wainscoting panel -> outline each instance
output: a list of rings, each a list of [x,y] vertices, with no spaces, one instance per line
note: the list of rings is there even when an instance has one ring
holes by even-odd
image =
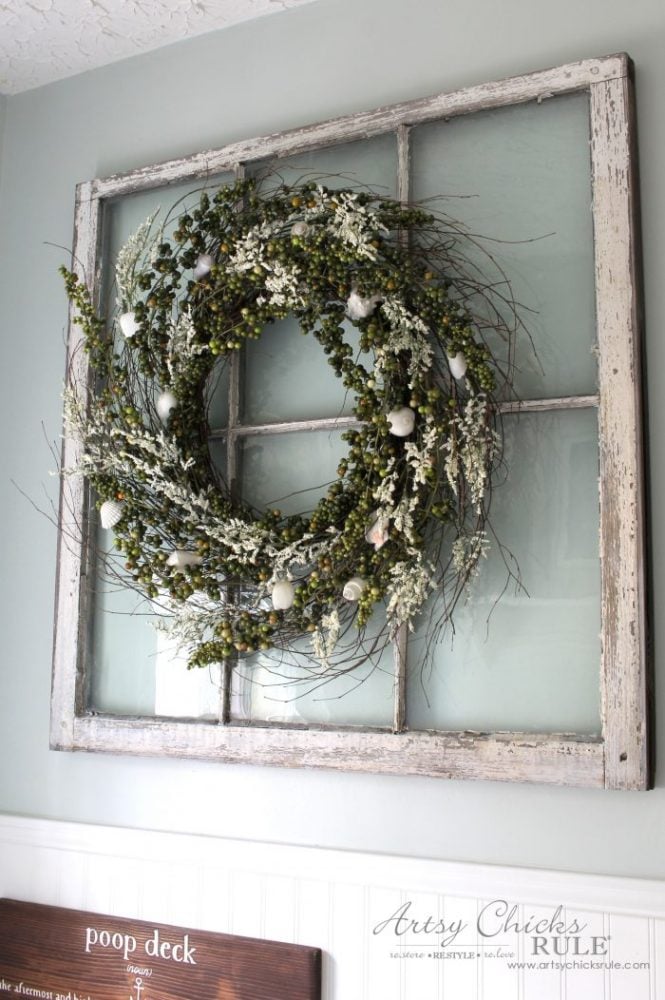
[[[45,821],[0,815],[0,896],[182,926],[316,946],[324,949],[324,1000],[665,1000],[665,882],[474,865]]]

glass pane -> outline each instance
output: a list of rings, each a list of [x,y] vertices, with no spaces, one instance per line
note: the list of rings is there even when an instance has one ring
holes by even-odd
[[[208,445],[212,464],[217,474],[220,486],[226,493],[228,490],[228,480],[227,476],[228,462],[228,449],[226,439],[221,437],[210,439]]]
[[[158,212],[155,221],[155,231],[164,223],[165,236],[169,238],[177,226],[178,216],[197,207],[201,192],[205,189],[213,191],[221,185],[233,183],[235,179],[231,173],[224,173],[209,179],[205,182],[198,180],[150,190],[123,197],[108,204],[105,220],[106,245],[105,249],[106,259],[113,264],[118,252],[146,219],[154,213]],[[106,276],[110,286],[112,274]]]
[[[232,683],[232,716],[239,720],[303,724],[354,725],[385,727],[392,725],[394,698],[394,668],[392,646],[376,636],[384,616],[376,615],[367,628],[363,651],[366,660],[351,672],[332,677],[312,658],[310,640],[304,639],[298,644],[294,653],[283,654],[277,651],[256,654],[238,665],[234,671]],[[345,640],[340,639],[341,648]]]
[[[214,366],[206,387],[206,395],[208,407],[208,422],[211,430],[225,428],[228,422],[230,375],[230,362],[228,358],[218,359],[218,363]]]
[[[248,437],[242,443],[241,475],[243,500],[260,511],[268,507],[280,509],[284,515],[302,514],[313,510],[319,500],[325,493],[329,484],[337,478],[336,470],[340,460],[347,452],[348,446],[337,429],[319,431],[264,435]]]
[[[98,579],[93,597],[93,612],[90,630],[90,679],[89,704],[94,710],[113,714],[148,715],[218,719],[220,700],[218,669],[186,671],[184,658],[173,647],[172,642],[154,628],[155,607],[125,586]],[[196,206],[202,187],[212,188],[235,180],[230,173],[210,179],[204,186],[200,180],[144,192],[117,200],[109,205],[106,220],[106,238],[105,259],[112,264],[118,252],[127,240],[150,215],[160,208],[155,226],[164,223],[167,236],[175,229],[179,213]],[[113,286],[113,269],[106,267],[105,282],[107,299],[111,308],[115,307],[115,290]],[[112,550],[112,532],[100,530],[98,537],[101,550]],[[213,446],[223,462],[224,443],[220,441]],[[215,397],[224,403],[224,379]],[[213,419],[221,421],[220,406]],[[172,209],[180,198],[182,203]]]
[[[99,578],[94,596],[94,609],[90,648],[90,678],[89,707],[99,712],[114,714],[179,717],[217,720],[220,708],[220,668],[186,670],[186,657],[179,655],[171,640],[155,629],[155,606],[126,587]],[[99,530],[99,544],[107,549],[112,543],[111,532]]]
[[[511,580],[506,587],[507,566],[495,540],[465,605],[456,609],[454,637],[449,634],[431,649],[431,667],[423,667],[429,630],[424,616],[409,646],[407,713],[409,726],[414,729],[552,731],[599,733],[600,591],[597,416],[595,409],[514,415],[505,419],[506,482],[497,486],[492,499],[491,522],[511,568],[520,574],[524,590],[518,590]]]
[[[532,312],[522,311],[536,354],[524,334],[519,339],[515,388],[521,399],[596,393],[594,273],[589,144],[589,112],[586,92],[460,117],[415,128],[412,134],[412,195],[415,200],[437,199],[429,205],[465,225],[471,233],[480,237],[484,254],[469,240],[463,246],[478,270],[477,275],[486,281],[501,279],[488,254],[507,275],[514,297]],[[499,285],[498,292],[507,292],[506,285]],[[497,353],[501,344],[491,343]]]
[[[337,378],[321,346],[312,334],[303,335],[295,318],[290,318],[266,327],[259,340],[247,341],[244,363],[242,421],[246,424],[263,423],[348,415],[352,413],[355,397],[346,390],[341,379]],[[345,322],[345,340],[358,352],[359,333],[351,323]]]
[[[391,133],[360,141],[349,142],[276,160],[265,161],[251,167],[251,174],[261,177],[268,176],[277,183],[294,184],[312,181],[319,181],[329,188],[352,187],[369,187],[381,194],[394,197],[397,193],[397,148],[395,135]]]
[[[303,336],[295,319],[288,319],[267,327],[258,341],[251,341],[246,344],[245,362],[243,422],[248,424],[334,416],[351,413],[353,400],[328,364],[322,349],[313,336]],[[273,175],[276,182],[295,183],[318,179],[328,187],[366,187],[396,197],[397,153],[395,135],[388,134],[357,142],[346,143],[255,165],[251,170],[256,176]],[[356,349],[358,342],[357,330],[348,322],[346,340]]]

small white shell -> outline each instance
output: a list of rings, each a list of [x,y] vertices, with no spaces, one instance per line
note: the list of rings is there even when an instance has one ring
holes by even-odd
[[[372,314],[380,300],[380,296],[375,295],[367,298],[362,298],[355,290],[350,293],[346,305],[346,310],[348,317],[352,320],[357,320],[365,318]]]
[[[467,362],[463,352],[459,352],[453,356],[448,355],[448,360],[451,373],[455,379],[460,379],[464,377],[467,369]]]
[[[132,338],[135,335],[139,328],[139,324],[137,323],[134,311],[129,311],[120,315],[118,322],[122,333],[128,339]]]
[[[198,554],[190,550],[182,550],[176,549],[169,555],[166,565],[179,569],[183,569],[189,566],[194,566],[199,565],[202,561],[202,557]]]
[[[114,527],[120,520],[123,513],[124,503],[116,500],[107,500],[101,506],[99,512],[100,522],[103,529],[109,529]]]
[[[196,264],[193,270],[193,277],[196,281],[205,276],[210,272],[214,264],[214,260],[212,256],[208,254],[200,254],[197,259]]]
[[[299,221],[294,223],[291,229],[291,235],[297,237],[302,237],[307,235],[311,227],[305,221]]]
[[[415,425],[415,412],[409,407],[403,407],[389,412],[387,418],[390,424],[390,433],[395,436],[400,437],[406,437],[413,432]]]
[[[275,610],[287,610],[293,606],[295,595],[294,587],[291,582],[287,580],[278,580],[273,587],[271,594],[273,606]]]
[[[388,523],[387,519],[379,516],[378,512],[375,512],[372,517],[372,522],[365,535],[366,541],[374,546],[376,552],[388,541],[389,537]]]
[[[171,391],[167,390],[160,394],[155,403],[157,413],[161,421],[166,423],[172,410],[177,406],[177,399]]]
[[[367,586],[367,581],[359,577],[353,577],[344,585],[343,592],[343,596],[347,601],[354,602],[358,601]]]

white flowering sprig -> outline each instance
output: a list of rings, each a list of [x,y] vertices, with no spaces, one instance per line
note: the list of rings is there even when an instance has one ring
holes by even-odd
[[[453,568],[466,585],[468,581],[478,574],[480,560],[488,555],[490,543],[485,531],[481,530],[473,532],[460,534],[454,540],[451,548]]]
[[[117,304],[120,311],[132,308],[140,290],[139,279],[144,269],[146,263],[151,264],[155,258],[155,249],[164,234],[161,228],[157,231],[152,230],[159,211],[158,209],[148,217],[122,247],[116,258],[115,273],[117,292]]]
[[[413,631],[413,620],[425,603],[431,590],[435,587],[435,575],[423,560],[422,555],[418,553],[409,560],[397,563],[391,568],[390,575],[391,579],[387,591],[387,618],[393,634],[401,625],[406,625]]]
[[[191,309],[184,309],[171,324],[166,354],[166,363],[169,376],[169,380],[172,384],[177,382],[180,370],[186,369],[194,358],[199,357],[207,352],[207,346],[199,337],[191,313]]]
[[[312,633],[311,642],[313,654],[318,663],[325,669],[329,669],[339,638],[341,630],[341,623],[338,609],[334,607],[331,611],[322,616],[320,626]]]
[[[457,266],[446,272],[451,235],[433,215],[365,192],[308,183],[263,194],[251,180],[202,195],[196,212],[183,211],[169,240],[148,218],[120,252],[115,266],[120,309],[131,309],[131,327],[120,340],[97,314],[85,287],[66,271],[67,291],[78,310],[91,367],[103,389],[96,398],[73,384],[65,394],[67,433],[80,441],[76,466],[62,473],[84,475],[96,492],[107,522],[112,511],[114,547],[123,559],[128,582],[168,611],[165,629],[187,651],[193,667],[269,649],[301,651],[303,636],[309,637],[313,656],[325,673],[363,659],[363,632],[378,605],[387,609],[386,636],[413,622],[435,589],[454,593],[473,576],[487,547],[486,518],[491,471],[500,454],[492,401],[493,365],[481,333],[453,285]],[[279,509],[252,510],[232,495],[210,454],[208,420],[211,389],[231,357],[272,323],[291,315],[316,339],[354,403],[355,426],[343,432],[349,449],[313,511],[285,517]],[[447,358],[464,357],[464,380],[456,378]],[[344,327],[349,322],[357,328],[358,347],[351,346]]]
[[[328,203],[334,208],[328,222],[329,230],[360,258],[376,261],[377,255],[376,238],[378,234],[384,234],[388,231],[374,205],[361,202],[357,193],[348,191],[340,191],[328,196]]]
[[[472,505],[477,513],[481,513],[489,481],[489,473],[499,447],[499,438],[491,420],[491,412],[488,408],[488,400],[481,394],[469,396],[461,409],[453,415],[450,421],[449,432],[442,446],[445,456],[444,468],[451,489],[457,497],[459,491],[460,475],[468,491]]]
[[[378,348],[375,354],[375,371],[382,374],[386,367],[387,355],[397,356],[405,354],[408,358],[408,389],[414,389],[416,377],[422,378],[424,372],[431,368],[434,352],[428,327],[420,317],[411,313],[398,298],[389,298],[382,303],[381,310],[390,325],[391,333],[385,344]]]

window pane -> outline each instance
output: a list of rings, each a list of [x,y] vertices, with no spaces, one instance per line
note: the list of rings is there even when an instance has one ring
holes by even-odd
[[[121,588],[116,584],[99,580],[93,598],[94,609],[90,651],[90,678],[89,707],[99,712],[115,714],[217,719],[220,705],[220,668],[186,670],[186,657],[178,654],[172,641],[155,629],[155,606],[126,587]],[[100,545],[107,547],[111,545],[111,532],[99,529]]]
[[[234,717],[243,720],[324,724],[389,726],[392,722],[394,681],[393,650],[384,638],[377,638],[382,619],[378,614],[370,624],[360,658],[366,660],[351,672],[332,678],[312,657],[309,637],[297,643],[293,652],[272,651],[255,655],[243,661],[234,670],[232,697]],[[325,484],[336,478],[336,467],[347,448],[340,431],[325,430],[250,437],[242,442],[242,498],[257,508],[278,507],[285,514],[309,512],[326,490]],[[352,653],[356,629],[353,625],[349,645]],[[346,647],[344,637],[339,640],[338,653]]]
[[[450,119],[415,128],[412,134],[412,195],[415,200],[444,197],[430,204],[469,228],[470,233],[498,241],[482,243],[508,277],[512,288],[500,284],[498,291],[512,295],[534,312],[522,314],[533,340],[537,361],[525,335],[519,338],[515,387],[521,399],[596,393],[594,273],[589,144],[588,95],[582,93]],[[467,241],[463,245],[485,281],[501,278],[488,258]]]
[[[196,207],[203,189],[213,190],[221,185],[234,183],[235,178],[231,173],[224,173],[206,180],[197,180],[140,192],[120,198],[108,204],[105,219],[106,249],[107,259],[112,263],[128,239],[149,216],[158,211],[155,223],[155,229],[164,224],[165,235],[170,238],[177,225],[179,215]]]
[[[341,378],[337,378],[321,346],[312,334],[303,335],[294,317],[265,327],[259,340],[248,341],[245,348],[242,417],[243,424],[251,424],[348,415],[352,413],[355,397],[345,389]],[[347,321],[345,339],[357,353],[359,336],[355,327]]]
[[[431,669],[421,669],[430,627],[422,620],[409,647],[407,714],[409,726],[416,729],[599,732],[600,593],[597,418],[595,409],[515,415],[505,419],[507,481],[494,491],[490,520],[498,538],[517,561],[525,593],[510,583],[504,593],[507,569],[495,540],[465,605],[456,609],[454,637],[447,635],[433,650]]]
[[[296,653],[282,654],[276,651],[256,654],[235,667],[232,684],[232,716],[239,720],[303,724],[354,725],[386,727],[392,725],[394,698],[394,674],[392,646],[376,636],[383,618],[378,613],[368,625],[363,652],[366,661],[347,674],[331,678],[311,656],[311,642],[306,638],[297,644]],[[339,639],[339,648],[344,649],[344,637]]]
[[[206,394],[208,417],[208,422],[211,429],[219,429],[227,427],[229,410],[230,362],[229,358],[220,359],[214,367],[206,387]]]
[[[395,135],[390,133],[359,141],[349,142],[288,157],[260,162],[250,168],[250,174],[261,176],[271,173],[277,183],[292,184],[309,181],[319,181],[330,188],[351,187],[356,185],[367,187],[394,198],[397,193],[397,149]]]
[[[347,443],[341,439],[341,431],[323,430],[323,431],[274,434],[248,437],[242,443],[241,475],[243,500],[260,511],[268,507],[279,508],[285,516],[310,512],[326,492],[328,484],[337,478],[336,471],[339,460],[347,453]]]
[[[219,709],[219,679],[214,670],[186,671],[184,657],[178,655],[172,642],[154,629],[155,607],[125,586],[99,579],[99,574],[92,600],[93,610],[90,632],[90,677],[89,704],[94,710],[113,714],[146,715],[160,714],[174,717],[217,718]],[[106,221],[106,260],[113,262],[122,247],[149,215],[161,208],[156,220],[156,228],[165,223],[167,236],[176,227],[178,214],[197,205],[202,188],[233,182],[233,176],[225,173],[204,183],[200,180],[139,193],[119,199],[108,206]],[[103,278],[110,309],[116,307],[112,268],[107,268]],[[104,550],[112,550],[113,532],[99,529],[99,545]],[[170,212],[170,222],[165,216],[181,197],[184,201]],[[217,442],[214,449],[221,454],[224,447],[223,442]],[[215,397],[223,402],[224,384]],[[215,418],[220,420],[219,405]]]

